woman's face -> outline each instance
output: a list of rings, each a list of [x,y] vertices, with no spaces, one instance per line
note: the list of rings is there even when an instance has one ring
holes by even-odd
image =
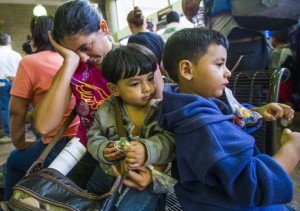
[[[86,35],[81,34],[74,35],[67,37],[60,42],[60,44],[64,47],[69,49],[75,52],[79,55],[81,62],[86,62],[92,64],[96,66],[100,66],[103,60],[106,55],[112,48],[112,42],[110,42],[107,35],[108,35],[108,28],[105,22],[101,22],[99,31],[91,33],[92,34]]]

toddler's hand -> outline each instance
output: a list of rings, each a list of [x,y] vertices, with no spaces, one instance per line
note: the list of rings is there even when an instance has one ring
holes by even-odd
[[[127,165],[129,169],[134,169],[144,164],[147,158],[146,148],[144,144],[140,142],[136,141],[131,141],[129,146],[124,146],[124,149],[123,149],[126,154],[125,160]]]
[[[103,155],[104,159],[110,162],[115,161],[124,157],[124,153],[123,153],[115,148],[114,143],[110,143],[104,148],[103,153]]]

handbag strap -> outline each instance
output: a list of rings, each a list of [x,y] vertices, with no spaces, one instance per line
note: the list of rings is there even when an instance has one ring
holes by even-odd
[[[115,117],[117,129],[118,134],[119,138],[124,137],[128,140],[128,135],[126,131],[125,130],[123,123],[120,107],[120,101],[118,97],[116,97],[115,108]]]
[[[115,107],[115,117],[117,130],[119,138],[124,137],[128,140],[129,140],[128,134],[127,133],[124,127],[123,121],[122,118],[120,107],[120,100],[117,96],[116,98]],[[121,184],[120,182],[118,189],[118,191],[120,194],[123,186],[123,182],[127,176],[128,174],[128,172],[126,172],[123,176],[122,174],[122,179]]]
[[[43,151],[39,157],[31,166],[27,172],[26,175],[30,174],[34,168],[35,168],[40,164],[42,165],[47,156],[53,148],[57,142],[61,139],[62,136],[69,126],[77,114],[76,109],[76,107],[74,107],[74,108],[67,118],[62,126],[58,131],[51,141]]]

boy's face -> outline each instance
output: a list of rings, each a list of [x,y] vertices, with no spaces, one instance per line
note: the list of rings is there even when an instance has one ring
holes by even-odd
[[[228,79],[231,75],[231,72],[227,68],[225,64],[227,57],[227,51],[223,46],[219,45],[210,45],[207,51],[196,64],[190,63],[190,69],[186,68],[186,70],[181,71],[181,77],[185,78],[185,84],[180,88],[181,92],[185,92],[199,95],[206,98],[216,97],[220,97],[223,93],[224,89],[228,83]]]
[[[117,84],[118,85],[116,85],[109,83],[109,88],[113,95],[121,97],[121,99],[126,103],[124,104],[140,107],[147,105],[151,100],[153,97],[156,91],[156,85],[154,79],[154,72],[150,72],[150,73],[142,75],[137,75],[133,77],[128,78],[119,80]]]

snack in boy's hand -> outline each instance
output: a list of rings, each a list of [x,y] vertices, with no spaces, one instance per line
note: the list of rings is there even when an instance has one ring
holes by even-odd
[[[256,123],[261,120],[262,120],[262,117],[258,112],[252,111],[248,109],[239,103],[234,97],[231,90],[227,88],[225,88],[225,94],[231,110],[235,116],[234,118],[234,122],[241,127],[248,126],[250,126]]]
[[[121,137],[118,141],[115,141],[115,148],[119,150],[119,151],[123,151],[124,146],[129,145],[130,145],[130,143],[125,137]]]

